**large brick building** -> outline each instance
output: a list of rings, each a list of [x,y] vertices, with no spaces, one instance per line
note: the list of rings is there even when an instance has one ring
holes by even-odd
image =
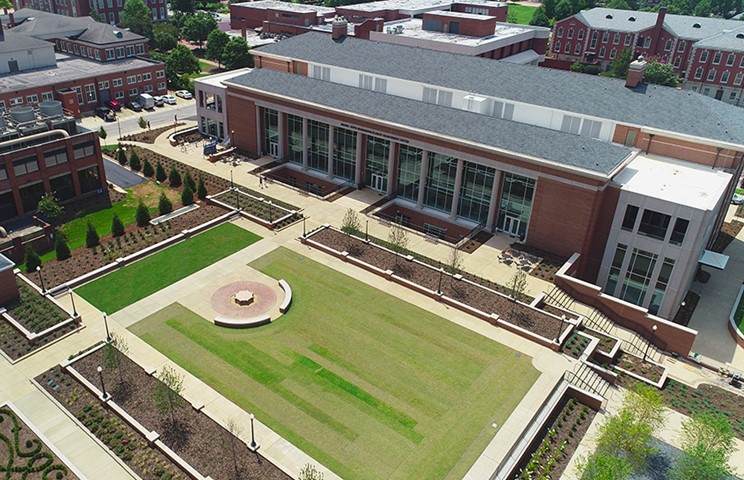
[[[632,48],[634,59],[641,55],[674,65],[675,70],[684,80],[684,87],[735,105],[744,105],[744,24],[740,21],[667,14],[666,9],[661,8],[658,13],[597,8],[581,12],[558,22],[554,25],[551,55],[557,58],[592,63],[597,62],[605,68],[626,48]]]
[[[45,100],[60,100],[68,113],[77,117],[113,99],[124,102],[135,99],[143,92],[161,95],[167,92],[164,64],[146,58],[147,41],[144,37],[89,19],[70,18],[26,9],[16,13],[12,23],[21,22],[4,33],[0,48],[0,111],[6,111],[15,106],[36,106]]]
[[[115,25],[120,22],[120,15],[126,0],[14,0],[16,10],[27,8],[71,17],[89,17],[93,11],[97,12],[102,21]],[[167,0],[145,0],[146,5],[151,9],[153,21],[167,21]]]
[[[377,191],[389,200],[378,212],[391,212],[389,218],[436,236],[450,237],[475,229],[503,232],[537,248],[565,256],[580,252],[579,276],[602,287],[607,293],[667,318],[674,315],[697,270],[698,260],[715,238],[742,168],[744,111],[716,101],[671,88],[638,86],[638,76],[629,79],[629,89],[623,81],[518,65],[346,37],[334,41],[329,35],[310,33],[254,50],[256,69],[222,82],[222,91],[214,92],[226,106],[227,126],[234,146],[253,155],[271,155],[282,161],[283,178],[312,190],[320,183],[351,184]]]

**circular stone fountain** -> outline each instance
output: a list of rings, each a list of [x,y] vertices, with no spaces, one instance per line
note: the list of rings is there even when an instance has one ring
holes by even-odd
[[[235,303],[241,306],[248,306],[253,304],[255,296],[253,292],[248,290],[242,290],[235,293],[234,299]]]
[[[247,281],[239,281],[223,285],[214,292],[209,300],[212,308],[218,315],[233,318],[246,318],[266,314],[277,304],[277,295],[272,287],[261,282]]]

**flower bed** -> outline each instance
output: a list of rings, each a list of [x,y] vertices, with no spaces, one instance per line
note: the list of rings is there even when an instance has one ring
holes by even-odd
[[[504,295],[469,282],[459,280],[453,276],[447,275],[442,278],[441,289],[443,295],[469,307],[476,309],[488,315],[493,313],[498,314],[500,320],[549,340],[554,338],[564,331],[564,323],[559,319],[519,302],[514,301]],[[339,252],[350,251],[350,256],[383,271],[392,271],[398,276],[408,281],[431,291],[436,291],[439,287],[439,274],[430,267],[417,262],[410,261],[385,249],[366,243],[362,240],[330,228],[324,228],[313,233],[311,239],[316,242]]]
[[[71,317],[52,302],[30,287],[24,282],[17,279],[16,280],[20,294],[19,298],[7,305],[2,305],[7,309],[7,314],[22,325],[29,331],[34,333],[41,332],[58,324]]]
[[[735,434],[739,439],[744,440],[744,397],[728,390],[712,385],[704,384],[695,389],[680,382],[670,379],[661,391],[667,405],[679,412],[688,416],[709,411],[717,413],[723,413],[730,421]]]
[[[75,480],[79,479],[42,440],[32,430],[9,405],[5,405],[0,408],[0,437],[3,441],[4,448],[0,448],[0,472],[4,472],[3,478],[8,479],[39,480]]]
[[[87,390],[60,367],[56,366],[40,375],[35,380],[96,437],[131,468],[140,478],[163,480],[188,480],[189,477],[160,452],[149,445],[147,440],[119,418],[113,411],[103,408],[98,398]]]
[[[302,215],[277,205],[253,194],[245,193],[241,187],[235,190],[228,190],[210,198],[233,208],[239,208],[240,210],[265,221],[271,224],[273,229],[280,229],[285,227],[302,219]]]
[[[650,358],[645,362],[640,358],[622,351],[616,358],[614,363],[614,367],[621,371],[629,372],[645,379],[653,384],[657,384],[662,378],[665,371],[664,367],[650,361]]]
[[[586,328],[585,333],[594,337],[598,339],[599,341],[597,348],[600,351],[605,353],[610,354],[618,342],[618,340],[612,338],[600,332]]]
[[[597,412],[589,407],[580,403],[576,399],[572,398],[566,401],[544,431],[542,439],[532,451],[528,453],[513,478],[521,480],[537,479],[560,478],[590,425]]]
[[[140,132],[133,134],[126,135],[120,140],[125,141],[129,141],[147,143],[153,144],[157,138],[162,134],[174,128],[174,126],[170,125],[168,126],[160,127],[160,128],[144,130]],[[176,123],[176,127],[183,126],[185,123],[180,122]]]
[[[155,226],[149,226],[141,228],[134,224],[127,227],[124,236],[115,238],[110,235],[103,237],[99,246],[92,248],[82,247],[71,251],[71,257],[63,261],[51,260],[44,264],[43,271],[45,286],[57,286],[109,264],[117,258],[136,252],[175,235],[186,229],[190,229],[225,214],[225,210],[215,206],[204,205],[200,208],[179,216]],[[31,275],[29,279],[35,283],[39,282],[38,275]]]
[[[158,431],[161,440],[204,476],[208,475],[217,480],[233,478],[290,479],[279,468],[249,450],[246,444],[202,412],[187,406],[175,412],[173,419],[169,413],[158,411],[152,394],[160,380],[147,374],[141,367],[125,356],[121,354],[121,370],[104,369],[104,380],[113,400],[147,429]],[[97,365],[104,365],[104,350],[100,349],[74,362],[73,367],[93,384],[99,384]]]
[[[564,353],[575,359],[580,359],[585,350],[588,346],[591,340],[585,336],[581,335],[577,332],[574,332],[563,345],[562,348],[563,353]]]

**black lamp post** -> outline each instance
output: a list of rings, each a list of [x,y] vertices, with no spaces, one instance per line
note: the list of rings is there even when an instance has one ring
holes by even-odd
[[[438,284],[437,293],[440,294],[442,293],[441,284],[442,286],[442,281],[444,270],[441,266],[439,272],[439,277]]]
[[[73,310],[73,318],[77,317],[78,315],[78,313],[76,311],[76,309],[74,299],[73,290],[69,288],[69,292],[72,306]]]
[[[36,270],[38,273],[41,285],[42,293],[43,295],[46,291],[44,283],[43,278],[41,271],[42,270],[41,266],[37,266],[36,269]]]
[[[369,242],[368,237],[368,226],[369,222],[367,218],[366,222],[365,231],[365,241]]]
[[[105,385],[102,373],[103,372],[103,368],[99,365],[97,368],[97,370],[101,384],[103,396],[104,401],[108,395],[107,394],[105,387]]]
[[[117,124],[119,135],[119,136],[118,140],[121,141],[121,136],[122,138],[120,123],[118,115],[117,116]]]
[[[643,362],[645,363],[647,359],[647,355],[651,344],[653,341],[655,334],[657,330],[657,325],[653,325],[652,327],[652,331],[651,338],[647,344],[647,345],[646,349],[644,353]]]
[[[251,450],[251,451],[256,452],[260,447],[260,446],[255,440],[255,434],[254,423],[255,417],[253,413],[252,412],[249,416],[251,424],[251,442],[249,446]]]
[[[177,126],[177,115],[174,115],[174,133],[176,132]]]
[[[104,312],[102,313],[105,327],[106,335],[106,341],[109,342],[110,342],[111,338],[109,331],[107,320],[107,314]]]
[[[306,226],[305,224],[306,218],[303,214],[303,238],[306,237]]]

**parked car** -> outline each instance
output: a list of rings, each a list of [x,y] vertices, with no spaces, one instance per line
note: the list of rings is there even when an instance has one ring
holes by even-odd
[[[116,117],[114,111],[107,107],[99,107],[95,109],[95,115],[103,119],[107,122],[115,121]]]
[[[737,194],[735,193],[732,198],[731,203],[733,203],[735,205],[740,205],[744,204],[744,195]]]
[[[116,100],[110,100],[106,102],[105,106],[115,111],[121,111],[122,107],[122,103]]]
[[[212,17],[219,22],[221,19],[220,15],[218,13],[214,12],[209,12]]]
[[[176,97],[177,96],[186,99],[191,99],[194,97],[193,96],[189,91],[185,90],[179,90],[175,92]]]
[[[138,112],[142,111],[143,108],[141,104],[136,101],[131,101],[126,104],[126,107],[130,109],[131,110]]]
[[[157,107],[163,107],[165,103],[164,100],[165,99],[161,96],[155,96],[153,97],[154,105]]]
[[[165,103],[171,105],[176,105],[177,103],[177,101],[175,97],[171,95],[164,95],[162,97]]]

